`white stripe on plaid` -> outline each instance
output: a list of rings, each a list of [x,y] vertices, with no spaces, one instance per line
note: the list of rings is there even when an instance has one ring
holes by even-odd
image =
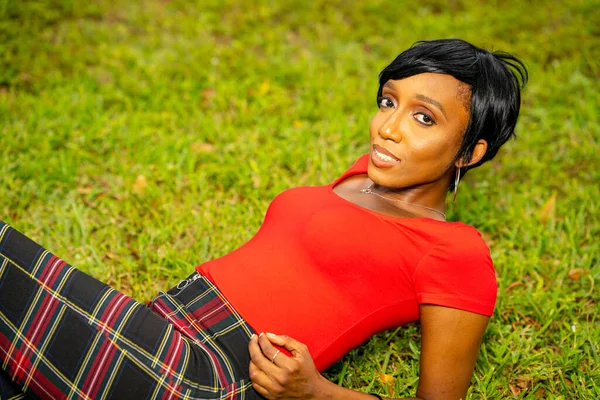
[[[25,389],[30,388],[39,395],[56,396],[55,391],[50,393],[44,383],[45,374],[51,375],[63,398],[108,398],[116,394],[120,376],[125,367],[151,381],[152,390],[146,398],[229,399],[247,399],[256,398],[255,392],[250,389],[251,382],[247,378],[239,379],[226,354],[222,351],[216,339],[227,333],[237,329],[249,337],[253,332],[215,288],[212,298],[218,297],[223,303],[219,308],[225,308],[232,317],[227,319],[231,324],[223,327],[215,333],[208,334],[189,316],[189,311],[173,303],[174,309],[163,311],[188,321],[191,327],[205,335],[200,346],[192,343],[167,323],[154,352],[149,351],[124,331],[141,312],[144,306],[111,289],[106,290],[98,300],[92,311],[88,312],[63,293],[76,274],[83,274],[46,251],[39,253],[30,271],[12,259],[4,247],[6,236],[16,232],[0,222],[0,287],[9,274],[15,275],[17,271],[37,285],[22,319],[18,324],[13,323],[14,318],[0,310],[0,355],[3,359],[2,365]],[[75,316],[95,329],[72,378],[52,359],[51,352],[62,333],[60,325]],[[189,377],[191,360],[197,360],[199,356],[209,362],[212,370],[206,375],[212,383],[200,383]],[[226,371],[224,380],[220,376],[219,370]],[[216,308],[206,319],[219,312]]]

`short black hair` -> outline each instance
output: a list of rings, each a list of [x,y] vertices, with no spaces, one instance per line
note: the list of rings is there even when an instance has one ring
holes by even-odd
[[[418,41],[395,58],[379,75],[378,98],[382,93],[383,85],[389,80],[398,80],[422,73],[436,73],[447,74],[470,86],[471,91],[469,111],[470,117],[468,125],[464,133],[461,146],[453,162],[461,157],[470,161],[475,145],[480,138],[488,142],[487,152],[479,162],[467,168],[461,168],[462,176],[468,169],[476,167],[493,158],[499,149],[507,140],[515,135],[514,129],[518,118],[521,100],[520,89],[525,86],[528,79],[528,72],[523,62],[513,55],[503,52],[492,52],[475,46],[461,39],[441,39],[428,41]],[[453,179],[448,190],[453,190],[454,183]]]

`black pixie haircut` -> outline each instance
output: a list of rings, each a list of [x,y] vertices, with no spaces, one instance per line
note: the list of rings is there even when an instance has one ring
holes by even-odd
[[[471,92],[469,123],[464,133],[461,146],[453,162],[462,157],[466,160],[470,160],[475,146],[479,139],[484,139],[489,144],[486,153],[479,162],[469,167],[460,169],[462,177],[468,169],[476,167],[493,158],[499,149],[507,140],[515,135],[514,131],[519,113],[521,100],[520,89],[525,86],[528,79],[527,69],[521,60],[510,54],[502,52],[490,52],[459,39],[440,39],[442,40],[419,41],[396,57],[379,75],[378,98],[382,93],[383,85],[389,80],[398,80],[422,73],[434,73],[447,74],[470,86]],[[454,180],[451,181],[449,190],[454,190]]]

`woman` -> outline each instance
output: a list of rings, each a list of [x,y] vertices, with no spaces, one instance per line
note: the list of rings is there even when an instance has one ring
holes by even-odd
[[[421,368],[417,396],[424,399],[457,399],[466,395],[482,337],[495,304],[497,286],[489,250],[476,229],[459,222],[445,222],[445,198],[449,189],[455,196],[461,179],[468,170],[490,160],[513,134],[520,107],[520,87],[528,78],[522,62],[510,55],[485,51],[459,39],[420,42],[399,55],[380,75],[376,113],[370,125],[370,151],[332,184],[320,187],[300,187],[285,191],[272,201],[260,230],[248,243],[228,255],[198,266],[197,272],[166,293],[159,294],[147,308],[73,268],[5,224],[0,227],[0,354],[5,388],[17,386],[41,398],[238,398],[365,399],[380,397],[337,387],[318,373],[376,332],[420,319],[422,331]]]

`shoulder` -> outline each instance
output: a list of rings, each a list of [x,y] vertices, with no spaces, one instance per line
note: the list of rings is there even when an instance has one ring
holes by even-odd
[[[364,154],[357,159],[340,177],[335,180],[334,185],[340,182],[346,178],[353,175],[363,174],[367,173],[369,157],[369,154]]]
[[[367,171],[369,158],[369,154],[368,153],[361,155],[354,163],[350,169],[357,169],[364,173],[365,172]]]
[[[435,262],[440,266],[450,267],[457,271],[461,271],[486,270],[495,274],[491,257],[490,250],[481,234],[475,227],[458,222],[460,223],[453,223],[452,229],[445,233],[435,245],[430,250],[426,258],[429,258],[429,262]]]
[[[423,252],[424,257],[431,254],[446,255],[450,258],[463,255],[473,256],[478,254],[482,256],[489,256],[490,251],[481,233],[475,228],[462,222],[447,222],[424,220],[419,222],[418,228],[427,233],[429,245]]]
[[[497,284],[496,275],[489,249],[479,231],[472,227],[458,222],[424,256],[415,271],[413,277],[415,288],[421,304],[426,303],[447,306],[490,316],[493,312],[497,294]]]
[[[490,256],[490,250],[481,233],[474,227],[461,222],[453,223],[453,229],[438,242],[437,246],[450,253],[459,255],[464,254],[472,255],[479,254],[483,256]]]

